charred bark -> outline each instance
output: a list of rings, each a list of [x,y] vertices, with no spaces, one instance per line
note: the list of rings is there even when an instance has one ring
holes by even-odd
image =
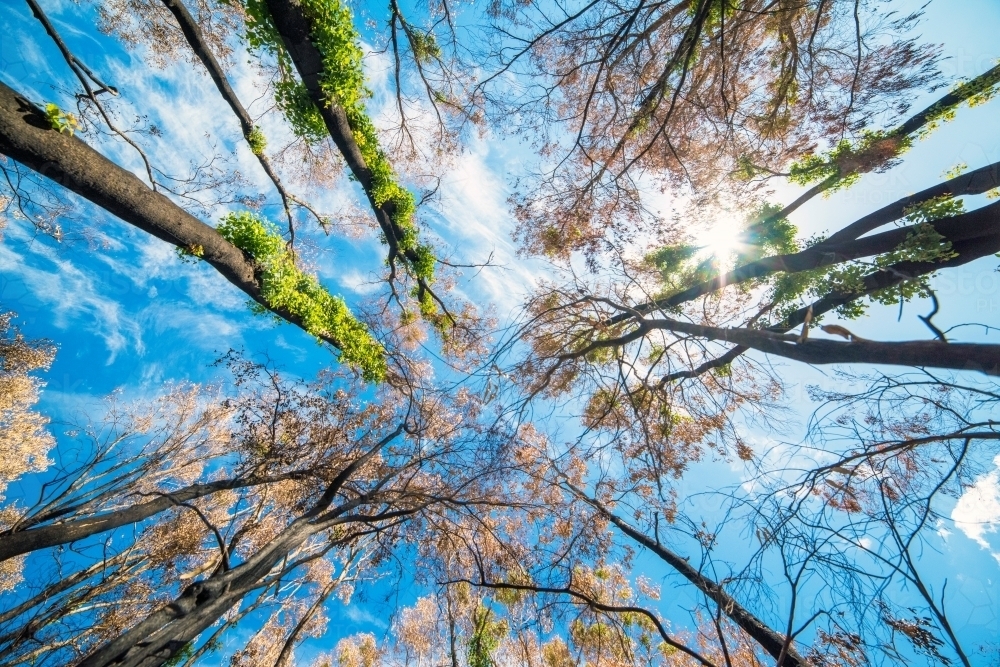
[[[289,54],[312,101],[320,111],[330,135],[346,162],[352,174],[364,190],[389,247],[389,263],[393,264],[395,258],[401,256],[408,262],[415,262],[419,258],[413,250],[400,251],[399,242],[403,236],[402,232],[392,220],[392,205],[388,203],[381,205],[377,204],[372,194],[372,173],[367,165],[355,138],[344,110],[329,99],[322,91],[321,80],[323,69],[323,56],[312,40],[312,23],[296,0],[266,0],[268,10]]]
[[[334,500],[343,487],[361,467],[404,431],[401,425],[341,470],[310,509],[292,522],[268,544],[244,562],[226,571],[217,571],[207,579],[193,583],[171,602],[157,610],[118,637],[104,644],[78,663],[76,667],[156,667],[171,659],[187,644],[251,591],[267,585],[266,577],[284,558],[313,535],[336,524],[357,521],[373,524],[381,517],[350,517],[347,513],[370,502],[372,498],[364,494],[331,509]]]

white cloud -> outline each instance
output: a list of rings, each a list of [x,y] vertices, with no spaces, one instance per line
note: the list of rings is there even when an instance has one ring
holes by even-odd
[[[355,293],[362,295],[368,295],[377,292],[381,289],[382,284],[378,277],[371,273],[366,274],[355,268],[344,274],[338,277],[339,284]]]
[[[50,307],[54,325],[64,330],[81,327],[89,330],[102,339],[109,352],[108,364],[113,363],[118,354],[131,345],[139,355],[144,352],[141,328],[135,320],[125,315],[119,303],[101,293],[101,284],[92,275],[58,256],[57,251],[36,240],[28,246],[31,254],[19,254],[7,243],[0,245],[0,269],[7,275],[16,275],[38,300]],[[11,236],[24,240],[21,227],[12,227],[9,231]]]
[[[173,303],[153,303],[145,312],[151,317],[154,332],[160,334],[172,330],[181,334],[186,343],[196,346],[206,351],[224,351],[228,348],[241,346],[243,342],[242,329],[224,317],[212,312],[199,312],[183,306],[177,307]]]
[[[394,71],[394,65],[387,50],[376,50],[368,43],[362,42],[361,46],[363,53],[362,64],[367,86],[376,93],[388,91],[390,84],[389,75]]]
[[[525,295],[533,289],[539,277],[550,272],[544,262],[518,258],[511,236],[514,226],[506,201],[509,193],[499,169],[490,163],[498,160],[503,168],[509,168],[511,156],[493,155],[483,141],[474,142],[470,150],[457,157],[454,167],[443,177],[440,189],[441,199],[434,206],[440,220],[435,229],[459,255],[453,261],[466,264],[483,262],[492,254],[494,266],[484,269],[476,275],[475,289],[484,291],[500,312],[511,311],[520,306]],[[470,276],[477,271],[466,268],[465,273]]]
[[[972,486],[967,489],[958,500],[951,514],[956,526],[968,537],[985,549],[989,550],[994,558],[1000,563],[1000,549],[995,550],[985,536],[996,533],[1000,528],[1000,454],[992,462],[998,468],[978,478]]]
[[[352,604],[346,606],[343,610],[343,615],[347,618],[355,623],[362,624],[369,624],[381,628],[387,628],[388,626],[386,622],[365,609],[361,608],[356,605]]]
[[[202,262],[181,262],[173,246],[152,236],[137,236],[128,248],[122,244],[122,250],[129,249],[138,252],[138,257],[131,255],[123,257],[104,252],[97,255],[98,259],[117,274],[127,277],[136,287],[137,293],[144,293],[147,299],[176,299],[179,292],[184,294],[183,300],[190,305],[204,306],[213,311],[243,312],[246,308],[247,296],[231,284],[212,267]],[[159,285],[149,286],[151,280],[161,281]]]

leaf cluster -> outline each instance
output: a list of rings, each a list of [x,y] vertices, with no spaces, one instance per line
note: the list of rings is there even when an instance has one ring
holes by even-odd
[[[74,114],[62,111],[60,107],[52,102],[45,105],[45,115],[51,126],[55,130],[61,133],[65,133],[72,136],[80,126],[79,122]]]
[[[840,189],[845,189],[856,183],[863,173],[891,165],[892,160],[902,154],[912,146],[912,138],[894,132],[865,130],[859,140],[855,142],[845,139],[840,140],[831,150],[822,155],[810,154],[792,164],[789,170],[789,181],[801,185],[830,180],[834,181],[826,191],[831,193]]]
[[[367,327],[353,316],[342,299],[331,295],[315,278],[299,269],[275,226],[248,212],[228,214],[217,229],[222,236],[252,257],[261,283],[261,295],[270,307],[287,310],[301,319],[305,330],[318,338],[332,338],[338,341],[341,352],[341,361],[357,366],[367,381],[382,382],[386,373],[385,351],[372,336]]]

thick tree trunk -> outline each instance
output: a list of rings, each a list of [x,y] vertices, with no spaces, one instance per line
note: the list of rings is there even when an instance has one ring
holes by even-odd
[[[320,111],[331,138],[343,156],[353,176],[363,187],[381,230],[385,236],[390,249],[390,262],[399,255],[412,262],[419,259],[411,249],[401,254],[399,244],[402,234],[392,219],[391,204],[378,205],[372,195],[372,174],[355,139],[346,115],[342,108],[329,100],[322,90],[320,77],[323,71],[323,56],[312,40],[312,23],[297,0],[266,0],[268,10],[289,54],[312,101]]]
[[[373,500],[364,494],[330,510],[337,495],[350,478],[388,444],[402,433],[405,426],[401,425],[343,468],[327,487],[311,509],[292,522],[268,544],[244,562],[228,571],[218,571],[207,579],[193,583],[170,603],[158,609],[118,637],[102,645],[78,663],[76,667],[157,667],[172,658],[185,646],[251,591],[264,585],[265,578],[280,561],[313,535],[338,523],[361,521],[369,525],[380,519],[371,517],[350,517],[344,515]]]
[[[665,298],[637,306],[633,311],[642,314],[658,309],[673,308],[731,285],[781,272],[796,273],[890,252],[898,247],[914,230],[914,226],[902,227],[862,238],[856,237],[896,219],[911,200],[926,201],[925,193],[931,192],[930,197],[961,190],[966,194],[979,194],[1000,185],[1000,163],[996,163],[892,204],[852,224],[826,241],[796,253],[762,258]],[[976,210],[956,216],[937,220],[929,224],[951,244],[958,257],[938,263],[937,268],[957,266],[1000,250],[1000,201]],[[608,324],[616,324],[635,317],[635,313],[624,313],[608,319]],[[979,247],[990,251],[978,252]]]
[[[121,635],[102,646],[78,663],[76,667],[158,667],[175,655],[188,643],[252,590],[262,585],[262,580],[282,559],[311,535],[314,529],[307,520],[299,519],[288,527],[268,545],[244,563],[231,570],[192,584],[169,604],[162,607]]]
[[[1000,236],[954,244],[953,249],[958,256],[943,262],[902,262],[864,276],[862,292],[828,294],[811,304],[788,315],[782,324],[769,328],[769,332],[783,334],[802,324],[807,316],[816,317],[870,294],[898,285],[904,281],[932,273],[943,268],[962,265],[1000,251]],[[694,369],[672,373],[664,379],[670,381],[699,376],[706,372],[729,364],[751,348],[741,344],[731,349],[719,357],[708,361]],[[981,362],[977,367],[975,359],[969,359],[974,365],[962,367],[981,370],[985,368]]]
[[[301,328],[302,320],[283,309],[272,308],[263,300],[252,263],[241,250],[222,237],[216,230],[188,213],[165,196],[152,190],[133,174],[107,159],[78,138],[53,130],[44,113],[25,98],[0,82],[0,152],[103,208],[124,221],[181,249],[202,248],[202,258],[233,284],[267,309]],[[340,342],[326,337],[326,341],[339,348]]]
[[[710,340],[732,342],[744,347],[812,364],[857,363],[914,366],[977,371],[993,375],[1000,375],[1000,345],[951,343],[939,341],[911,341],[883,342],[858,339],[843,341],[811,338],[801,341],[795,335],[750,329],[711,327],[673,320],[643,320],[644,327],[693,335]]]
[[[0,562],[16,556],[49,547],[73,542],[123,526],[140,522],[173,507],[220,491],[247,487],[289,479],[295,476],[290,474],[259,480],[234,479],[191,485],[173,492],[164,493],[156,499],[119,510],[11,533],[0,533]]]
[[[1000,252],[1000,234],[994,229],[1000,212],[993,204],[991,216],[982,227],[985,235],[953,243],[952,249],[957,256],[942,262],[902,262],[872,273],[864,278],[863,290],[859,293],[832,293],[789,315],[783,324],[766,331],[709,327],[671,320],[644,320],[643,327],[677,331],[738,344],[719,359],[707,363],[695,371],[677,374],[677,378],[695,375],[731,362],[750,348],[810,363],[864,363],[920,366],[980,371],[989,374],[1000,374],[1000,345],[957,344],[934,341],[877,342],[856,340],[849,342],[809,339],[801,343],[780,336],[803,322],[811,310],[813,316],[824,314],[864,296],[899,284],[907,280],[932,273],[940,269],[957,266]]]
[[[725,286],[769,275],[776,272],[796,273],[890,252],[900,246],[914,230],[913,225],[894,229],[870,236],[838,243],[823,243],[794,254],[769,257],[747,264],[713,280],[701,283],[660,302],[661,307],[676,306],[717,290]],[[1000,201],[961,215],[934,221],[930,225],[948,241],[955,245],[969,241],[994,247],[1000,237]],[[950,264],[941,263],[942,268]]]
[[[943,196],[958,197],[964,195],[978,195],[1000,187],[1000,161],[968,172],[896,201],[849,224],[823,241],[820,245],[833,245],[857,239],[861,236],[882,226],[905,217],[907,209],[934,198]]]
[[[123,220],[167,242],[182,248],[201,247],[204,251],[203,258],[240,289],[259,301],[259,287],[255,279],[253,266],[240,250],[221,237],[213,228],[196,219],[163,195],[153,191],[130,172],[115,164],[77,138],[52,129],[44,113],[9,87],[0,82],[0,152],[18,161],[42,175],[88,199]]]

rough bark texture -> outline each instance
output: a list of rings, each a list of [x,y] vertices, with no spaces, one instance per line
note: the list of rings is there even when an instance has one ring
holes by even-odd
[[[372,196],[372,175],[362,155],[344,111],[337,105],[330,102],[322,92],[320,80],[323,69],[322,55],[311,39],[312,23],[296,0],[266,0],[268,9],[287,50],[311,99],[320,111],[332,139],[344,158],[354,177],[364,189],[381,230],[385,236],[390,249],[390,262],[400,254],[409,261],[416,261],[417,257],[411,250],[401,253],[398,242],[402,235],[392,220],[391,204],[378,205]]]
[[[260,586],[263,579],[288,553],[303,542],[314,530],[308,521],[300,519],[289,526],[267,546],[244,563],[225,573],[192,584],[185,589],[180,596],[151,614],[120,636],[104,645],[78,663],[76,667],[157,667],[175,655],[191,640],[215,621],[251,590]]]

